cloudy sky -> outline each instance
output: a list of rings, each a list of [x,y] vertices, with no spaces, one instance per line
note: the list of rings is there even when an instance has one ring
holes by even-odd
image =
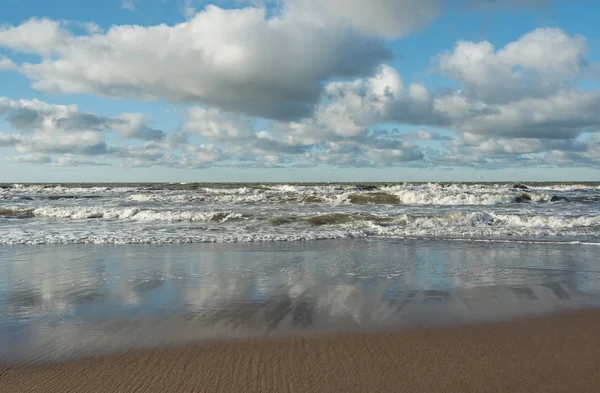
[[[600,30],[597,26],[600,4],[592,0],[241,0],[226,1],[174,0],[3,0],[0,31],[0,182],[27,181],[357,181],[464,180],[600,180]]]

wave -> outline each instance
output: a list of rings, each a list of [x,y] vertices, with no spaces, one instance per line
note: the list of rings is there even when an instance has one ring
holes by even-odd
[[[421,184],[371,185],[361,186],[348,184],[330,185],[284,185],[208,186],[195,183],[187,188],[175,188],[185,186],[178,184],[173,186],[167,185],[128,187],[124,186],[88,187],[53,185],[22,185],[0,189],[0,200],[14,200],[113,199],[124,199],[137,204],[185,204],[189,203],[262,204],[312,204],[337,205],[341,204],[358,205],[366,205],[373,204],[419,206],[423,205],[440,206],[503,205],[517,203],[553,203],[557,202],[594,203],[600,202],[600,187],[588,185],[585,188],[570,184],[562,185],[532,185],[522,189],[509,184],[451,184],[435,183]]]
[[[147,244],[234,243],[269,242],[286,242],[375,238],[405,240],[440,241],[480,242],[491,243],[504,243],[551,244],[600,246],[600,237],[585,240],[569,238],[562,240],[551,238],[541,238],[519,239],[502,236],[498,236],[494,238],[478,238],[452,235],[424,236],[417,234],[409,234],[392,236],[363,231],[339,231],[322,232],[316,231],[308,231],[291,234],[282,234],[270,233],[211,236],[183,236],[149,235],[142,234],[121,236],[94,234],[89,235],[69,234],[46,234],[35,236],[4,236],[0,238],[0,244],[5,246],[28,245],[77,244],[114,245]]]
[[[394,193],[402,204],[415,205],[486,205],[516,203],[516,199],[519,194],[512,193],[500,194],[457,193],[453,193],[437,191],[422,191],[402,190]],[[540,200],[544,197],[534,197],[536,201]]]
[[[209,211],[174,209],[145,209],[138,207],[103,207],[43,206],[35,208],[12,207],[0,208],[0,217],[43,218],[63,220],[93,220],[149,221],[184,222],[211,222],[224,223],[230,221],[251,220],[258,224],[269,224],[278,226],[304,223],[313,226],[349,225],[354,226],[375,223],[376,225],[413,228],[470,227],[506,227],[517,228],[521,227],[558,229],[581,228],[600,228],[600,215],[557,215],[550,211],[545,214],[534,214],[528,213],[508,214],[504,212],[482,211],[443,212],[430,214],[386,211],[384,214],[364,211],[323,213],[310,210],[301,214],[279,215],[275,212],[267,211],[221,210]]]
[[[598,183],[586,184],[585,183],[577,184],[565,183],[567,184],[551,184],[530,185],[529,188],[533,190],[539,190],[562,191],[582,191],[589,190],[593,191],[596,190],[600,190],[600,185],[596,184]]]
[[[497,214],[490,212],[458,212],[433,215],[415,215],[403,214],[396,216],[353,215],[333,214],[316,216],[306,220],[310,222],[316,222],[321,225],[344,224],[351,222],[373,223],[387,227],[433,229],[447,227],[470,228],[482,227],[536,228],[564,229],[575,228],[600,228],[600,216],[553,216],[531,215],[516,215]]]
[[[418,190],[406,190],[393,192],[382,192],[326,194],[277,194],[266,192],[258,192],[247,194],[234,193],[220,194],[192,194],[186,193],[164,194],[132,194],[127,197],[129,201],[139,203],[161,203],[178,204],[207,202],[216,203],[243,204],[255,204],[259,203],[270,204],[292,203],[337,205],[341,204],[360,205],[378,204],[387,205],[431,205],[450,206],[485,205],[508,204],[521,202],[536,203],[548,203],[552,201],[553,195],[517,192],[496,194],[457,193],[453,194]],[[562,201],[567,201],[567,198],[561,198]]]
[[[334,231],[336,232],[306,232],[291,234],[275,234],[271,233],[211,236],[154,236],[150,235],[126,236],[96,235],[57,235],[47,234],[43,236],[33,237],[21,237],[17,236],[0,238],[0,245],[32,245],[55,244],[112,244],[116,245],[137,244],[178,244],[201,243],[239,243],[262,242],[275,242],[308,241],[341,239],[358,238],[364,238],[368,236],[366,233],[354,232]]]
[[[0,244],[50,244],[93,243],[104,244],[240,242],[288,241],[380,237],[401,239],[408,238],[431,239],[457,239],[479,241],[495,241],[499,239],[514,241],[533,241],[596,242],[600,237],[600,215],[510,214],[489,211],[485,212],[405,213],[395,213],[389,210],[385,213],[349,212],[328,213],[308,211],[276,215],[259,212],[248,213],[241,211],[176,211],[129,208],[77,209],[51,206],[34,209],[0,209]],[[52,219],[41,227],[35,217]],[[35,218],[12,223],[11,218],[31,218]],[[202,225],[183,225],[187,222],[202,222]],[[171,223],[166,231],[165,222]]]
[[[123,208],[103,208],[63,207],[47,206],[32,210],[32,216],[49,218],[79,220],[94,219],[117,220],[156,221],[183,222],[183,221],[194,222],[198,221],[211,222],[224,222],[236,219],[243,219],[247,217],[240,213],[218,211],[214,212],[190,211],[169,211],[145,210],[133,207]]]

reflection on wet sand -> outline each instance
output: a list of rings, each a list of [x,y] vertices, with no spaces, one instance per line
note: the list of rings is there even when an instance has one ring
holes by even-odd
[[[330,329],[367,330],[419,324],[442,324],[499,320],[518,316],[549,312],[570,307],[595,306],[600,292],[598,261],[593,247],[543,244],[522,244],[515,248],[505,244],[479,244],[456,242],[391,241],[361,240],[282,244],[124,246],[0,247],[0,358],[23,359],[43,359],[92,354],[107,351],[196,339],[323,332]]]

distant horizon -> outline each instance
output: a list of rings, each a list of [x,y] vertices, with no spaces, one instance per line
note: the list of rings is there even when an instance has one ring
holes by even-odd
[[[74,181],[70,182],[0,182],[0,186],[20,184],[25,185],[105,185],[119,184],[136,185],[154,184],[177,185],[212,184],[235,185],[248,185],[253,184],[257,185],[272,184],[294,185],[298,184],[311,185],[375,185],[398,184],[408,183],[409,184],[426,184],[430,183],[453,184],[513,184],[517,185],[538,184],[550,184],[554,183],[567,184],[600,184],[600,180],[593,181],[555,180],[538,181],[534,180],[499,180],[495,181],[489,180],[463,181],[449,181],[444,181],[292,181],[288,182],[280,181],[249,181],[245,182],[241,181],[193,181],[189,182],[169,181],[121,181],[113,182],[109,181],[83,182]]]

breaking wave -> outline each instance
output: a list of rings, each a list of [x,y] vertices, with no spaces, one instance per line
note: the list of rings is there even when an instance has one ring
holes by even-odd
[[[193,222],[197,221],[214,222],[223,222],[234,219],[240,219],[245,218],[243,214],[228,212],[210,212],[188,211],[167,211],[145,210],[133,207],[127,208],[72,208],[48,206],[35,209],[32,211],[32,215],[38,217],[78,220],[93,219],[118,220],[155,221],[162,221],[179,222],[186,221]]]
[[[139,203],[201,203],[206,202],[240,204],[253,204],[262,203],[271,204],[288,203],[323,204],[346,204],[363,205],[376,204],[399,205],[439,205],[443,206],[458,205],[462,206],[471,205],[484,205],[507,204],[520,202],[543,203],[551,202],[553,195],[542,193],[507,192],[503,193],[453,193],[425,190],[411,190],[393,191],[384,191],[360,193],[353,192],[327,193],[312,193],[308,194],[294,193],[275,193],[267,191],[258,191],[250,193],[188,193],[132,194],[126,197],[129,201]]]

